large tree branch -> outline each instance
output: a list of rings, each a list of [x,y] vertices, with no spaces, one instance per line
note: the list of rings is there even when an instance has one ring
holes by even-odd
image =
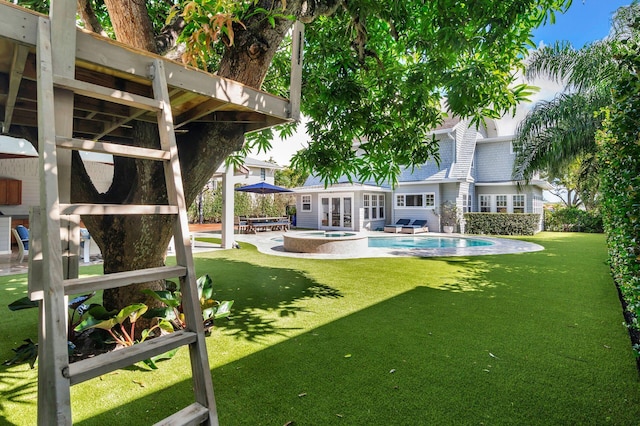
[[[77,0],[77,6],[78,12],[84,24],[86,29],[99,34],[106,37],[108,36],[101,25],[89,0]]]

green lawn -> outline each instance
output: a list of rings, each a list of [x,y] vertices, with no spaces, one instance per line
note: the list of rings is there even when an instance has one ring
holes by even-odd
[[[528,239],[546,247],[542,252],[511,255],[431,259],[395,258],[328,261],[267,256],[250,247],[200,255],[195,259],[198,275],[208,273],[214,278],[218,299],[235,299],[232,321],[219,323],[208,343],[219,416],[222,425],[335,425],[558,424],[637,424],[640,417],[640,383],[616,292],[606,264],[605,238],[601,235],[544,233]],[[161,369],[152,373],[140,365],[115,372],[72,388],[74,423],[81,425],[149,425],[192,402],[187,349],[182,349],[174,359],[160,363]],[[25,365],[0,369],[0,424],[34,425],[36,413],[36,372]],[[0,309],[5,310],[0,323],[0,360],[5,360],[24,337],[37,337],[35,311],[9,312],[5,305],[25,294],[26,276],[0,277]],[[96,273],[96,267],[88,267],[82,273]]]

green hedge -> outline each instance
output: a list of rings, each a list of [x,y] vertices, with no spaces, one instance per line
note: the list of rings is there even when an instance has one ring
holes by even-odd
[[[555,232],[576,232],[599,233],[603,233],[603,224],[602,215],[596,211],[587,211],[576,208],[565,208],[554,209],[553,211],[545,210],[545,230]]]
[[[513,214],[505,213],[465,213],[464,216],[466,223],[465,232],[471,234],[511,235],[533,235],[538,229],[538,225],[540,218],[540,214],[522,213]]]
[[[603,218],[609,250],[609,260],[614,280],[619,290],[625,306],[625,318],[631,330],[638,330],[638,318],[640,314],[640,139],[638,131],[638,119],[640,115],[640,47],[637,42],[631,41],[620,45],[621,49],[616,55],[620,64],[619,80],[614,88],[613,101],[609,117],[605,117],[603,128],[597,135],[597,140],[600,147],[598,160],[600,164]],[[636,342],[635,349],[640,349]]]

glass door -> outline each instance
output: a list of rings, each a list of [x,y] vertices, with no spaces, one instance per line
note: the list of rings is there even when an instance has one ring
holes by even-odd
[[[353,229],[352,216],[352,196],[332,196],[330,197],[321,197],[320,225],[320,229]]]

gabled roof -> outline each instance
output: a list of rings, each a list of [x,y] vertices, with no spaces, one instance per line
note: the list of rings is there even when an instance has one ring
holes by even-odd
[[[385,185],[380,185],[360,183],[356,182],[352,183],[346,182],[339,183],[333,184],[325,188],[324,184],[318,185],[312,185],[293,188],[294,192],[302,193],[325,192],[329,191],[333,192],[362,191],[364,190],[369,191],[377,191],[390,192],[392,187]]]
[[[277,169],[279,170],[285,168],[275,163],[263,161],[249,157],[246,157],[244,161],[244,165],[248,167],[255,167],[262,168]]]

